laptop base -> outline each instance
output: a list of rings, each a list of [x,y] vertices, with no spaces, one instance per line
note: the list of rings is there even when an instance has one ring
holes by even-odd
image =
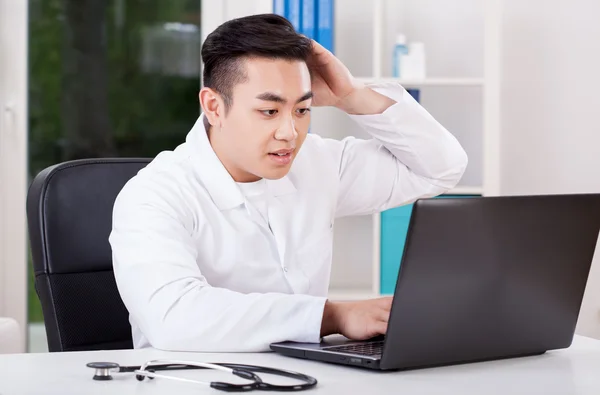
[[[450,366],[456,366],[477,363],[500,361],[505,360],[540,356],[548,351],[539,351],[522,354],[502,356],[497,356],[486,358],[472,360],[456,361],[446,363],[422,365],[400,367],[394,368],[382,368],[381,363],[381,359],[377,359],[353,355],[347,355],[335,352],[328,352],[318,346],[320,345],[299,343],[284,342],[279,344],[272,344],[271,349],[279,354],[289,357],[342,365],[352,366],[366,369],[382,371],[386,370],[395,371],[407,371],[419,369],[426,369]]]
[[[319,345],[298,343],[283,343],[279,344],[272,344],[271,349],[276,352],[285,356],[318,361],[359,367],[376,370],[380,370],[380,359],[366,357],[354,355],[349,355],[336,352],[328,352],[320,348]]]

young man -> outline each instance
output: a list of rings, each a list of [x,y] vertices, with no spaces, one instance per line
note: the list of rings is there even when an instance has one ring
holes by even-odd
[[[332,252],[332,229],[335,217],[370,214],[445,192],[457,184],[467,165],[467,156],[455,138],[438,123],[396,83],[367,87],[358,83],[340,61],[320,45],[296,33],[288,21],[275,15],[259,15],[228,21],[208,36],[202,48],[205,87],[199,93],[203,113],[183,144],[172,151],[161,153],[123,188],[115,204],[111,237],[115,275],[121,296],[129,311],[135,348],[151,346],[159,349],[193,351],[265,351],[273,341],[318,342],[322,336],[338,332],[352,339],[366,339],[386,332],[391,302],[390,297],[358,302],[334,302],[327,300]],[[311,106],[333,106],[345,112],[373,137],[367,141],[348,137],[339,142],[308,133]]]

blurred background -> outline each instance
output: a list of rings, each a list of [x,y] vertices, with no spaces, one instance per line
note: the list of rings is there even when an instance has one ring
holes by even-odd
[[[150,157],[181,144],[200,113],[197,95],[202,85],[200,50],[205,36],[227,19],[271,11],[286,16],[300,31],[322,43],[344,62],[355,76],[369,83],[397,82],[405,86],[414,97],[460,140],[470,156],[469,167],[458,188],[449,195],[476,196],[545,193],[600,192],[600,127],[596,117],[600,87],[600,24],[600,2],[593,0],[374,0],[0,0],[0,300],[0,317],[12,317],[19,323],[23,351],[42,352],[46,350],[43,317],[34,288],[25,221],[25,195],[32,178],[46,167],[71,159],[98,157]],[[359,298],[393,292],[402,246],[396,236],[406,231],[410,206],[373,216],[348,218],[336,222],[331,296]],[[596,253],[577,330],[581,334],[600,338],[600,262]],[[347,136],[368,137],[339,111],[321,108],[314,110],[311,131],[333,139]]]

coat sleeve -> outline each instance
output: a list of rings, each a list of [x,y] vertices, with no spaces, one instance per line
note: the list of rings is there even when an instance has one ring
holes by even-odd
[[[336,160],[340,180],[337,201],[336,217],[369,214],[410,203],[419,198],[437,196],[455,187],[463,175],[468,163],[467,155],[455,137],[430,115],[403,87],[395,83],[370,86],[374,90],[397,101],[382,113],[375,115],[349,115],[373,138],[364,140],[349,137],[340,141],[327,139],[325,143]]]
[[[202,248],[202,242],[196,238],[189,220],[192,216],[186,207],[186,203],[178,194],[176,185],[164,185],[160,188],[143,185],[138,181],[130,181],[117,198],[113,212],[113,227],[109,239],[112,248],[114,272],[120,295],[133,320],[154,348],[173,351],[226,352],[255,352],[269,350],[269,343],[283,341],[316,342],[320,341],[320,330],[325,298],[303,295],[293,295],[273,293],[261,294],[244,294],[212,286],[201,273],[202,262],[198,262],[197,248]]]

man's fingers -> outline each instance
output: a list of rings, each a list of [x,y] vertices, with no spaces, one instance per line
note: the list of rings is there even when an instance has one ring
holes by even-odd
[[[310,40],[312,41],[312,53],[307,62],[310,68],[319,68],[324,66],[331,62],[331,58],[335,56],[330,52],[330,51],[314,40]]]
[[[330,52],[323,46],[315,40],[313,39],[311,39],[312,47],[313,52],[317,55],[324,54]]]
[[[389,310],[382,309],[378,309],[375,316],[375,319],[382,322],[386,322],[386,324],[389,320],[389,314],[390,316]]]
[[[394,297],[384,297],[386,298],[382,298],[378,299],[378,303],[380,307],[388,311],[392,310],[391,309],[393,298]]]
[[[380,321],[376,323],[374,327],[377,333],[381,335],[385,335],[387,332],[388,323]]]

